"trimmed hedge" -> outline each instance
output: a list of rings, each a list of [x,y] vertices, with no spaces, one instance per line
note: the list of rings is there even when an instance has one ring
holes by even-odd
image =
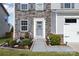
[[[50,34],[49,37],[51,46],[52,45],[60,45],[60,41],[61,39],[60,35],[54,34]]]

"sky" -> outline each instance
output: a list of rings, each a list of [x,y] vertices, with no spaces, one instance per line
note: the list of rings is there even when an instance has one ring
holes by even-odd
[[[14,4],[12,3],[6,3],[4,4],[3,4],[6,9],[8,12],[9,13],[8,22],[9,23],[14,26],[14,19],[15,21],[14,16]]]

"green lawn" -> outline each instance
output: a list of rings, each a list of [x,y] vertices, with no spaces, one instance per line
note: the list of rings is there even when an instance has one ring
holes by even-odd
[[[7,49],[0,49],[0,56],[79,56],[79,53],[77,52],[33,52],[25,50],[19,50]]]
[[[79,56],[79,53],[77,52],[35,52],[24,50],[19,50],[15,49],[17,50],[13,49],[1,49],[0,47],[0,56]],[[0,44],[4,42],[4,41],[8,39],[13,39],[11,38],[0,38]]]
[[[0,44],[4,42],[6,40],[11,39],[13,38],[0,38]]]

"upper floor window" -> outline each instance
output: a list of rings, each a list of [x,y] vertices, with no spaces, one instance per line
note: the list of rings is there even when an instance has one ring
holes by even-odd
[[[20,4],[20,5],[21,10],[25,10],[24,11],[28,10],[28,4]]]
[[[63,6],[63,8],[74,8],[74,3],[64,3]]]
[[[70,3],[65,3],[65,8],[70,8]]]
[[[20,26],[22,26],[20,28],[22,32],[26,32],[28,29],[28,21],[26,20],[21,20]]]
[[[44,7],[43,3],[36,3],[35,8],[37,10],[43,10],[44,8]]]

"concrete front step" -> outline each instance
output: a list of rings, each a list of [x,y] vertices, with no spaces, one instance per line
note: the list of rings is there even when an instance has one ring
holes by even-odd
[[[32,49],[32,51],[39,52],[47,51],[46,42],[42,39],[38,38],[40,39],[36,39],[34,43],[34,45]]]

